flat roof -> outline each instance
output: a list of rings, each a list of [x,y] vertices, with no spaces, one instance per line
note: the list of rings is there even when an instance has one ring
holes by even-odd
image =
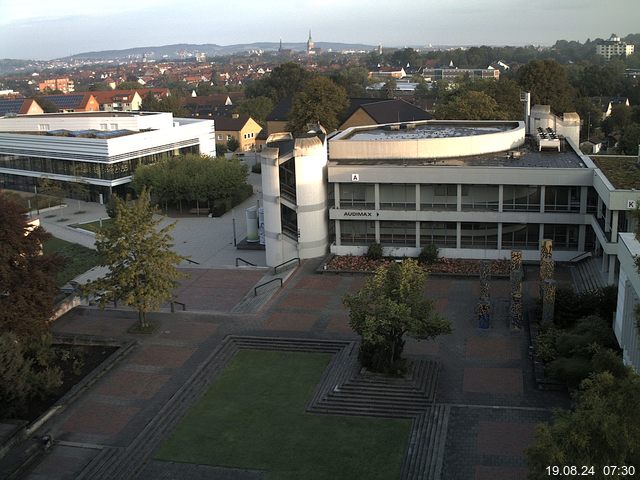
[[[458,122],[454,123],[429,121],[429,123],[404,123],[400,125],[388,125],[362,129],[356,129],[349,135],[339,140],[358,141],[414,140],[419,139],[449,138],[466,137],[504,132],[518,128],[518,122],[488,122],[484,123],[476,122]]]
[[[98,111],[96,112],[71,112],[49,113],[38,114],[32,115],[28,115],[29,118],[48,118],[71,117],[104,117],[106,118],[123,117],[129,118],[139,116],[157,115],[164,112],[116,112]],[[22,114],[20,117],[8,117],[14,119],[24,117]]]
[[[635,189],[640,190],[640,166],[638,162],[638,156],[621,156],[609,155],[605,156],[595,155],[589,155],[596,165],[602,171],[606,177],[616,189]]]
[[[507,151],[459,157],[453,157],[433,159],[426,158],[420,159],[348,159],[330,158],[330,163],[337,165],[387,165],[436,166],[450,167],[454,166],[483,167],[541,168],[588,168],[579,155],[568,146],[565,151],[546,150],[540,151],[526,144],[512,151],[519,152],[520,157],[513,156]]]

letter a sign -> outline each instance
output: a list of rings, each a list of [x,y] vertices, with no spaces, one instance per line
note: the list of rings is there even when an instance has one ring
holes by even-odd
[[[352,182],[358,182],[359,180],[359,174],[355,173],[351,175],[351,178]]]

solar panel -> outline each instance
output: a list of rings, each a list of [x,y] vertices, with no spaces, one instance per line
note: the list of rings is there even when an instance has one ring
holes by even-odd
[[[5,115],[11,113],[18,114],[25,100],[21,99],[19,100],[0,100],[0,115]]]
[[[45,96],[44,98],[48,99],[60,109],[74,109],[80,107],[83,99],[85,95],[51,95],[49,96]]]

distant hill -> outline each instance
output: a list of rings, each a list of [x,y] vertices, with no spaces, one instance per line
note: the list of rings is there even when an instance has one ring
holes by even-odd
[[[255,43],[238,44],[223,46],[215,44],[178,44],[159,46],[140,47],[118,50],[109,50],[93,52],[85,52],[62,58],[58,60],[116,60],[146,56],[147,58],[156,60],[164,58],[169,59],[183,58],[187,56],[192,56],[196,53],[203,53],[209,56],[215,56],[228,55],[256,50],[269,51],[276,51],[279,47],[279,42],[259,42]],[[348,50],[372,50],[375,46],[362,44],[351,44],[331,42],[315,42],[316,47],[325,50],[343,51]],[[304,51],[307,43],[299,42],[297,43],[283,43],[282,48],[297,51]]]

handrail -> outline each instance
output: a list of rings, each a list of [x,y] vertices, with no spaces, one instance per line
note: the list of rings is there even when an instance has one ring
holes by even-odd
[[[568,262],[574,263],[584,259],[584,258],[588,258],[592,256],[592,252],[591,251],[588,251],[581,253],[574,257],[569,260]]]
[[[186,311],[186,304],[175,300],[174,300],[170,302],[170,305],[171,313],[175,313],[175,304],[177,304],[181,306],[183,311]]]
[[[290,259],[274,267],[273,273],[276,274],[277,274],[278,267],[279,268],[285,265],[294,261],[298,261],[297,262],[299,266],[301,262],[299,257],[295,257],[295,258]]]
[[[254,296],[257,296],[257,290],[260,288],[276,281],[279,281],[280,283],[280,288],[284,287],[283,286],[283,282],[282,278],[278,278],[280,277],[276,278],[275,278],[257,286],[254,289]]]
[[[192,260],[188,258],[184,258],[184,260],[193,264],[201,265],[199,264],[201,263]]]
[[[239,257],[236,257],[235,260],[235,265],[236,267],[240,266],[238,264],[239,261],[243,262],[248,265],[251,266],[255,266],[257,265],[253,263],[243,259]]]

